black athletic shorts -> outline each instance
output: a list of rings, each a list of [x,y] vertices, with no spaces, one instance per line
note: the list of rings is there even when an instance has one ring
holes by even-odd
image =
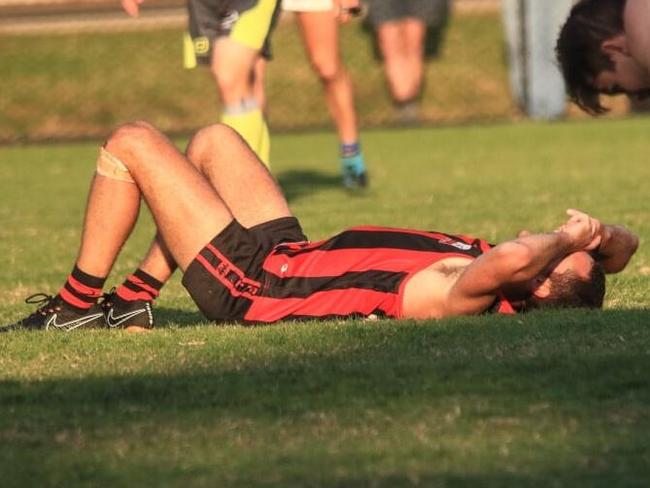
[[[203,64],[211,64],[212,44],[217,37],[230,37],[245,45],[257,50],[267,59],[271,59],[270,36],[280,13],[280,0],[188,0],[189,26],[189,32],[196,61]]]
[[[186,270],[182,283],[203,314],[210,320],[231,322],[242,321],[255,296],[261,293],[265,284],[265,272],[262,267],[264,260],[277,244],[288,242],[303,242],[307,240],[297,219],[293,217],[284,217],[260,224],[251,228],[247,229],[234,220],[202,249]]]
[[[409,17],[414,17],[420,19],[429,26],[439,26],[446,22],[449,6],[449,0],[368,0],[369,9],[368,12],[368,19],[372,25],[376,26],[382,23],[401,19]]]
[[[384,61],[375,31],[381,24],[392,21],[396,21],[408,17],[414,17],[423,21],[427,27],[424,42],[424,56],[429,59],[436,58],[440,53],[450,12],[450,0],[366,0],[369,7],[368,14],[363,24],[365,30],[372,33],[372,42],[374,55],[377,60]]]

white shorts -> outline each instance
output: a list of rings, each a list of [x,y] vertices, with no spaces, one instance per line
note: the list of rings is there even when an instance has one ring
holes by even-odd
[[[333,0],[282,0],[282,8],[286,11],[303,12],[328,11],[333,9]]]

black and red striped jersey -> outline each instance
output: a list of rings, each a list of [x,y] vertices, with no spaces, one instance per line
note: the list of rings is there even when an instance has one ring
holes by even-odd
[[[408,279],[416,273],[441,260],[453,257],[477,257],[493,247],[486,241],[468,236],[406,229],[364,226],[349,229],[331,238],[317,242],[284,243],[276,246],[263,262],[264,280],[260,292],[254,296],[244,318],[248,322],[273,322],[285,319],[297,319],[376,316],[391,318],[402,318],[403,290]],[[503,313],[515,313],[510,304],[500,299],[492,310]]]

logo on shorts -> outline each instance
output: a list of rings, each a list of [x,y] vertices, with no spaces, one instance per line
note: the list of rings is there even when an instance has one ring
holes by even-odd
[[[239,12],[235,10],[232,10],[225,13],[220,17],[219,22],[219,27],[221,31],[229,32],[237,21],[239,20]]]
[[[200,254],[197,256],[197,260],[230,291],[231,296],[236,297],[243,296],[248,297],[260,294],[261,283],[246,277],[244,272],[233,263],[216,248],[211,244],[207,244],[206,250],[213,254],[214,258],[212,263],[207,260]]]
[[[195,38],[192,42],[194,51],[197,56],[205,55],[209,52],[210,48],[210,42],[208,38],[204,36]]]

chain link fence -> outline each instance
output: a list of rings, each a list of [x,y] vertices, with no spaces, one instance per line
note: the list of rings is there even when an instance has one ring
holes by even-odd
[[[0,0],[0,141],[64,139],[103,136],[115,125],[132,119],[148,119],[169,133],[184,133],[217,120],[220,108],[216,90],[207,68],[182,69],[182,36],[187,23],[185,6],[177,0],[146,0],[140,19],[131,19],[122,12],[116,0],[58,1]],[[520,114],[510,95],[499,0],[455,0],[437,58],[427,62],[421,113],[422,124],[499,120],[516,117]],[[308,63],[297,26],[291,14],[284,14],[273,36],[274,59],[267,70],[268,120],[272,131],[299,130],[332,126],[320,84]],[[355,86],[357,111],[362,128],[395,124],[395,115],[380,62],[375,57],[370,33],[357,20],[341,28],[341,49]]]

